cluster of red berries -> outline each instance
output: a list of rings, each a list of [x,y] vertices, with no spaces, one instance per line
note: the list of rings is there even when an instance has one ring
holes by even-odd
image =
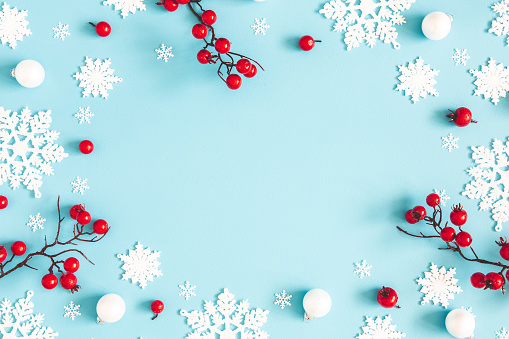
[[[27,248],[26,244],[22,241],[15,241],[11,246],[11,251],[14,257],[15,256],[20,256],[25,254],[27,249]],[[0,265],[7,257],[7,251],[5,247],[0,245]]]
[[[453,112],[452,110],[448,110],[452,113],[446,115],[448,119],[449,117],[449,121],[454,123],[456,126],[460,127],[464,127],[468,125],[472,122],[473,123],[477,123],[477,121],[472,120],[472,114],[470,110],[468,108],[464,107],[460,107]]]
[[[86,225],[90,223],[91,217],[90,213],[86,211],[83,205],[78,204],[71,207],[70,212],[70,217],[75,220],[81,225]],[[93,232],[100,235],[105,234],[109,229],[108,223],[102,219],[97,219],[93,224]]]
[[[377,297],[377,301],[382,307],[386,308],[390,308],[394,307],[399,308],[401,307],[397,305],[398,300],[398,296],[395,290],[389,287],[381,287],[383,288],[378,291]]]
[[[486,289],[497,290],[501,288],[505,285],[505,280],[502,274],[503,270],[501,273],[491,272],[486,275],[480,272],[474,273],[471,277],[471,283],[473,287],[481,289]],[[495,243],[501,247],[499,253],[501,257],[505,260],[509,260],[509,244],[506,239],[501,237],[500,240]],[[505,279],[509,280],[509,271],[507,271],[505,275]]]

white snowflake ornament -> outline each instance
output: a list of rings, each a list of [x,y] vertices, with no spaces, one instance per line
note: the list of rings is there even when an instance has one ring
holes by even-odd
[[[440,198],[440,203],[442,207],[446,206],[446,202],[451,198],[446,194],[446,190],[440,190],[434,189],[434,193],[437,194]]]
[[[509,69],[501,63],[497,65],[494,59],[490,58],[488,61],[488,66],[481,66],[481,70],[470,69],[470,73],[477,78],[473,83],[478,87],[474,92],[474,96],[484,96],[484,99],[491,99],[493,104],[497,105],[501,97],[506,98],[506,92],[509,91]]]
[[[63,41],[64,41],[66,37],[70,35],[69,29],[69,25],[68,24],[62,25],[62,23],[60,21],[57,25],[52,28],[54,33],[53,37],[55,38],[59,38]]]
[[[11,8],[5,1],[2,7],[2,11],[0,11],[0,41],[4,44],[8,43],[10,48],[14,49],[17,45],[17,41],[23,41],[23,36],[27,36],[32,34],[30,29],[27,27],[29,23],[26,19],[27,14],[28,16],[28,11],[24,10],[19,11],[16,7]]]
[[[439,71],[432,69],[427,63],[426,66],[420,56],[418,57],[415,63],[409,62],[407,66],[402,65],[398,66],[401,75],[397,78],[400,82],[395,89],[398,91],[403,91],[405,96],[410,96],[413,103],[419,101],[419,98],[426,98],[428,94],[438,97],[438,93],[433,86],[437,83],[434,77],[438,75]]]
[[[465,49],[461,50],[459,49],[455,49],[455,53],[453,54],[451,58],[453,59],[456,66],[460,65],[466,65],[467,61],[471,58],[470,57],[467,53],[467,50]]]
[[[379,317],[375,319],[371,317],[366,317],[366,326],[363,326],[362,329],[363,333],[360,334],[355,338],[360,339],[399,339],[407,336],[405,333],[399,332],[396,331],[396,325],[391,324],[392,320],[391,315],[388,315],[383,318]]]
[[[155,50],[157,54],[157,60],[164,60],[164,62],[168,62],[169,58],[174,57],[173,53],[171,52],[172,50],[172,46],[168,47],[164,45],[166,44],[161,44],[161,46],[157,49]]]
[[[260,329],[266,322],[269,311],[264,311],[259,308],[253,309],[249,309],[250,305],[248,300],[243,300],[238,303],[226,287],[223,292],[219,294],[217,302],[205,301],[204,306],[205,312],[180,310],[180,314],[187,318],[187,323],[194,330],[184,338],[189,339],[198,339],[202,338],[207,339],[232,339],[236,338],[255,339],[267,339],[269,335]]]
[[[105,5],[114,6],[114,10],[119,10],[122,17],[123,18],[125,18],[129,13],[133,13],[134,14],[137,10],[142,11],[146,11],[146,5],[144,4],[144,0],[105,0],[107,1],[103,1],[103,5]]]
[[[276,299],[274,303],[274,304],[280,306],[282,310],[283,309],[287,306],[291,306],[291,301],[292,295],[287,294],[285,290],[284,290],[280,293],[276,293],[275,295]]]
[[[440,303],[445,309],[449,304],[449,300],[454,300],[454,293],[458,294],[463,291],[460,287],[456,285],[458,281],[454,276],[456,272],[456,268],[451,268],[447,270],[443,266],[439,269],[435,264],[431,263],[430,270],[429,272],[424,272],[425,277],[416,279],[418,284],[422,286],[420,292],[425,293],[420,305],[424,305],[432,301],[436,305]]]
[[[72,182],[71,183],[72,189],[72,193],[78,193],[82,195],[90,188],[87,184],[88,179],[81,179],[80,177],[76,177],[76,179]]]
[[[191,285],[188,280],[183,285],[179,285],[179,296],[181,296],[185,298],[185,300],[189,300],[191,296],[196,296],[195,289],[196,289],[196,285]]]
[[[112,83],[122,82],[122,78],[113,75],[114,69],[110,68],[111,63],[110,59],[106,59],[102,62],[99,58],[94,61],[90,58],[86,56],[85,65],[80,67],[81,72],[79,72],[73,75],[74,78],[79,81],[79,87],[83,87],[83,97],[87,97],[91,94],[95,97],[101,95],[103,99],[108,99],[108,90],[113,89]]]
[[[372,267],[372,265],[370,265],[365,261],[367,260],[363,260],[360,262],[355,264],[356,269],[354,271],[355,274],[361,279],[365,277],[366,276],[370,276],[370,271]]]
[[[11,188],[16,189],[22,184],[29,190],[34,191],[35,197],[39,199],[42,195],[39,189],[42,185],[42,175],[53,175],[52,163],[59,162],[68,156],[64,151],[63,147],[56,144],[59,133],[49,129],[51,122],[51,111],[40,111],[34,114],[27,108],[22,109],[19,113],[10,111],[0,107],[0,185],[8,181]]]
[[[500,331],[496,331],[495,334],[496,335],[495,339],[509,339],[509,333],[504,326]]]
[[[91,117],[95,116],[94,115],[90,110],[90,107],[80,107],[79,106],[78,111],[74,116],[78,119],[79,124],[88,123],[89,125],[91,121]]]
[[[508,36],[506,42],[509,46],[509,0],[503,0],[496,3],[491,7],[496,14],[499,16],[491,22],[492,25],[488,32],[494,34],[498,36]]]
[[[154,276],[159,277],[164,274],[158,268],[161,263],[157,260],[161,253],[158,251],[151,252],[150,248],[144,249],[143,245],[138,242],[135,246],[135,250],[129,250],[129,255],[119,254],[116,256],[124,262],[122,268],[125,272],[122,277],[122,280],[130,280],[134,284],[138,283],[143,290],[147,286],[147,282],[153,281]]]
[[[271,27],[267,24],[266,19],[267,18],[263,18],[261,19],[255,18],[255,22],[251,27],[253,30],[255,35],[256,35],[260,34],[265,35],[267,30],[268,29]]]
[[[458,148],[459,148],[458,144],[459,138],[452,135],[452,133],[450,133],[445,137],[441,137],[442,139],[442,148],[444,148],[448,150],[450,153],[453,149]]]
[[[82,316],[81,315],[80,311],[79,313],[80,305],[75,305],[72,300],[68,306],[64,306],[64,317],[67,317],[71,319],[72,320],[76,320],[74,319],[78,316]]]
[[[28,220],[27,226],[31,228],[34,232],[39,229],[44,229],[44,221],[45,223],[46,219],[42,218],[39,212],[35,216],[34,215],[30,215],[29,218],[29,222]]]

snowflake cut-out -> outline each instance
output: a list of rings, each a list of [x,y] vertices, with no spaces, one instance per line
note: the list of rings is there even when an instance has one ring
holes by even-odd
[[[434,193],[437,194],[440,198],[440,203],[442,207],[446,206],[446,202],[451,198],[446,194],[446,190],[440,190],[434,189]]]
[[[0,107],[0,185],[8,181],[11,188],[16,189],[22,184],[29,190],[34,191],[35,197],[39,199],[42,195],[39,189],[42,185],[42,175],[54,175],[51,163],[60,162],[69,155],[64,152],[63,147],[56,144],[59,133],[49,129],[51,122],[51,111],[40,111],[34,114],[27,108],[22,109],[19,113],[10,111]]]
[[[158,251],[151,252],[150,248],[144,249],[143,245],[138,242],[135,246],[135,250],[129,250],[129,255],[119,254],[117,256],[123,263],[122,268],[125,272],[122,276],[122,280],[129,280],[130,278],[133,284],[139,283],[140,288],[144,289],[147,285],[147,282],[153,281],[154,276],[159,277],[164,274],[157,268],[161,265],[158,259],[161,253]]]
[[[34,215],[30,215],[29,218],[29,222],[28,220],[27,226],[31,228],[34,232],[39,229],[44,229],[44,221],[45,223],[46,219],[42,218],[39,212],[35,216]]]
[[[458,148],[459,148],[458,144],[459,138],[452,135],[452,133],[450,133],[445,137],[441,137],[442,139],[442,148],[444,148],[448,150],[450,153],[453,149]]]
[[[28,11],[24,10],[19,11],[16,7],[11,8],[5,1],[0,12],[0,41],[4,44],[8,43],[10,48],[14,49],[17,45],[17,41],[23,41],[23,36],[27,36],[32,34],[30,29],[27,27],[29,23],[26,19],[27,14],[28,16]]]
[[[95,98],[100,94],[104,99],[108,99],[108,90],[113,89],[112,83],[122,82],[122,78],[113,75],[114,69],[110,68],[111,63],[110,59],[106,59],[102,62],[99,58],[94,61],[90,58],[86,56],[85,61],[85,66],[80,66],[81,71],[73,75],[74,78],[79,81],[79,87],[83,87],[83,97],[88,97],[91,93]]]
[[[268,29],[271,27],[267,24],[266,19],[267,18],[263,18],[261,19],[255,18],[255,22],[251,27],[253,30],[255,35],[256,35],[260,34],[265,35],[267,30]]]
[[[86,190],[90,189],[90,188],[87,184],[88,179],[81,179],[80,177],[76,177],[76,178],[72,183],[71,181],[72,189],[72,193],[78,193],[82,195],[84,194]]]
[[[439,269],[435,264],[431,263],[430,270],[429,272],[424,272],[425,277],[416,279],[417,283],[422,286],[420,292],[425,293],[420,305],[424,305],[432,301],[436,305],[440,303],[445,309],[449,304],[449,300],[454,300],[454,293],[458,294],[463,291],[460,287],[456,285],[458,281],[454,276],[456,272],[456,268],[451,268],[447,270],[443,266]]]
[[[396,331],[396,325],[391,324],[392,320],[391,315],[388,315],[383,318],[379,317],[375,319],[371,317],[366,317],[366,326],[363,326],[362,329],[363,333],[360,334],[355,338],[360,339],[399,339],[407,336],[405,333],[399,332]]]
[[[363,260],[360,262],[355,264],[356,269],[354,271],[355,274],[361,279],[365,277],[366,276],[370,276],[370,271],[372,267],[372,265],[370,265],[365,261],[367,260]]]
[[[509,45],[509,0],[503,0],[496,3],[491,7],[496,14],[499,16],[491,22],[491,27],[487,32],[492,33],[498,36],[508,36],[506,40],[507,45]]]
[[[179,285],[179,296],[181,296],[185,298],[185,300],[189,300],[192,296],[196,296],[195,289],[196,289],[196,285],[191,285],[187,280],[183,285]]]
[[[144,4],[144,0],[105,0],[107,1],[103,1],[103,5],[107,5],[114,6],[114,10],[120,10],[122,18],[125,18],[129,13],[133,13],[134,14],[137,10],[142,11],[146,11],[146,5]]]
[[[59,38],[63,41],[64,41],[66,37],[70,35],[69,29],[69,25],[68,24],[62,25],[62,23],[60,21],[57,26],[52,27],[54,33],[53,37],[55,38]]]
[[[474,83],[477,87],[474,92],[475,96],[482,96],[486,99],[491,99],[493,104],[497,105],[501,97],[506,98],[506,92],[509,91],[509,68],[504,67],[502,63],[498,64],[491,57],[488,61],[488,66],[482,65],[480,70],[471,69],[470,73],[477,78]]]
[[[504,326],[500,331],[496,331],[495,334],[496,335],[495,339],[509,339],[509,333]]]
[[[451,58],[453,59],[456,66],[460,65],[466,65],[468,60],[470,59],[470,57],[467,53],[467,50],[465,49],[461,50],[459,49],[455,49],[455,53],[453,54]]]
[[[439,71],[432,69],[429,64],[424,64],[422,58],[418,57],[415,63],[409,62],[407,66],[402,65],[398,66],[401,75],[397,78],[400,82],[396,87],[396,91],[403,91],[405,96],[410,96],[413,103],[419,101],[419,98],[426,98],[428,94],[435,96],[439,95],[435,88],[433,87],[436,83],[434,77],[438,75]]]
[[[71,319],[72,320],[76,320],[74,319],[78,316],[82,316],[81,315],[80,311],[79,313],[80,305],[76,305],[71,301],[68,306],[64,306],[64,317],[67,317]]]
[[[164,62],[168,62],[169,58],[174,57],[173,53],[171,52],[172,50],[172,46],[169,47],[164,44],[161,44],[161,46],[159,48],[155,50],[157,54],[157,60],[164,60]]]
[[[280,306],[282,310],[283,309],[287,306],[291,306],[291,301],[292,295],[287,294],[285,290],[284,290],[280,293],[276,293],[275,296],[276,300],[275,300],[274,304]]]
[[[90,111],[90,107],[80,107],[79,106],[78,111],[74,116],[78,119],[79,124],[86,123],[90,124],[91,120],[91,116],[92,117],[95,115]]]

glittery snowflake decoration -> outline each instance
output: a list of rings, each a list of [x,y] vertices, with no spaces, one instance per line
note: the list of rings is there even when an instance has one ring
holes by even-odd
[[[446,190],[440,190],[434,189],[434,193],[438,195],[440,198],[440,203],[442,207],[446,206],[446,201],[450,199],[450,197],[446,194]]]
[[[0,335],[5,339],[25,338],[36,339],[51,339],[56,337],[60,334],[54,332],[52,328],[43,326],[44,316],[43,314],[33,314],[34,303],[31,300],[34,294],[33,290],[27,292],[27,297],[19,299],[14,305],[9,300],[5,299],[0,303]]]
[[[467,61],[471,58],[470,57],[467,53],[467,50],[465,49],[461,50],[459,49],[455,49],[455,53],[453,54],[451,58],[453,59],[456,66],[460,65],[466,65]]]
[[[471,167],[466,172],[473,178],[466,186],[462,194],[471,199],[480,199],[479,206],[479,210],[491,210],[493,219],[496,223],[495,230],[499,232],[502,230],[502,223],[509,221],[509,171],[507,166],[509,166],[509,142],[505,142],[495,139],[492,144],[492,150],[483,146],[475,147],[471,147],[472,151],[472,158],[477,166]]]
[[[419,98],[426,98],[428,94],[438,97],[438,93],[433,86],[437,83],[434,77],[438,75],[439,71],[437,70],[431,69],[430,65],[425,65],[421,57],[417,58],[415,63],[409,62],[407,66],[402,65],[398,66],[401,75],[397,78],[400,82],[395,89],[398,91],[403,91],[405,96],[410,96],[413,103],[419,101]]]
[[[80,311],[79,313],[80,305],[75,305],[72,300],[68,306],[64,306],[64,317],[67,317],[71,319],[72,320],[76,320],[74,319],[78,316],[82,316],[81,315]]]
[[[17,45],[17,41],[23,41],[23,36],[27,36],[32,34],[28,26],[29,22],[25,19],[29,12],[25,10],[18,11],[16,7],[11,8],[5,1],[2,7],[2,11],[0,11],[0,41],[4,44],[8,43],[10,47],[14,49]]]
[[[111,63],[110,59],[106,59],[102,62],[99,58],[94,61],[90,58],[86,56],[85,65],[80,67],[81,72],[79,72],[73,75],[74,78],[79,81],[79,87],[83,87],[83,97],[88,97],[91,93],[95,98],[100,94],[104,99],[108,99],[108,90],[113,89],[112,83],[122,82],[122,78],[113,75],[114,69],[110,68]]]
[[[53,37],[55,38],[59,38],[63,41],[64,41],[66,37],[70,35],[69,29],[69,25],[68,24],[62,25],[62,23],[60,21],[57,25],[52,28],[54,33]]]
[[[509,0],[503,0],[496,3],[491,7],[496,14],[499,16],[491,22],[491,27],[487,32],[492,33],[498,36],[508,36],[506,42],[509,46]]]
[[[266,19],[264,18],[261,19],[255,18],[255,24],[251,25],[251,27],[253,30],[255,35],[256,35],[260,34],[265,35],[267,30],[268,29],[271,27],[266,23]]]
[[[179,285],[179,296],[181,296],[185,298],[185,300],[189,300],[192,296],[196,296],[195,289],[196,289],[196,285],[191,285],[188,280],[187,282],[186,280],[185,284],[181,285]]]
[[[495,334],[496,335],[495,339],[509,339],[509,333],[504,326],[500,331],[496,331]]]
[[[35,216],[34,215],[30,215],[29,218],[29,222],[28,220],[27,226],[31,228],[34,232],[39,229],[44,229],[44,221],[45,223],[46,219],[42,218],[39,212]]]
[[[285,290],[284,290],[280,293],[276,293],[275,296],[276,300],[275,300],[274,304],[280,306],[282,310],[283,309],[287,306],[291,306],[291,301],[292,295],[287,294]]]
[[[142,11],[146,11],[146,5],[145,5],[143,0],[105,0],[107,1],[103,1],[103,5],[107,5],[114,6],[115,11],[116,10],[120,10],[120,13],[123,19],[124,18],[130,13],[134,14],[137,10]]]
[[[164,274],[157,268],[161,265],[158,259],[161,253],[158,251],[151,252],[150,248],[144,249],[142,244],[138,243],[135,246],[135,250],[129,250],[129,255],[119,254],[116,256],[124,262],[122,268],[125,272],[122,277],[122,280],[130,280],[134,284],[138,283],[143,290],[147,286],[147,282],[153,281],[154,276],[159,277]]]
[[[365,277],[366,276],[370,276],[370,271],[372,267],[372,265],[370,265],[365,261],[367,260],[363,260],[360,262],[355,264],[356,269],[354,271],[355,274],[361,279]]]
[[[401,338],[406,337],[406,333],[398,332],[396,330],[396,325],[391,324],[392,320],[391,316],[387,315],[382,320],[381,316],[374,319],[371,317],[366,317],[366,326],[363,326],[362,329],[363,333],[359,334],[356,338],[359,339],[397,339]]]
[[[325,4],[325,6],[319,12],[329,19],[336,20],[333,32],[345,32],[344,41],[348,50],[359,46],[364,41],[369,47],[373,47],[378,39],[387,44],[391,43],[395,49],[400,49],[400,44],[396,41],[398,34],[394,25],[402,25],[406,19],[402,16],[401,12],[410,8],[410,7],[416,0],[361,0],[357,1],[347,0],[333,0]]]
[[[173,53],[171,52],[172,50],[172,46],[168,47],[164,45],[166,44],[161,44],[161,46],[157,49],[155,50],[157,54],[157,59],[160,60],[164,60],[164,62],[168,62],[169,58],[174,57]]]
[[[459,138],[452,135],[452,133],[450,133],[445,137],[441,137],[442,139],[442,148],[444,148],[448,150],[450,153],[453,149],[458,148],[459,148],[458,144]]]
[[[11,188],[16,189],[22,184],[29,190],[34,191],[35,197],[39,199],[42,195],[39,189],[42,185],[42,175],[53,175],[52,163],[59,162],[68,156],[64,151],[63,147],[56,144],[59,133],[49,129],[51,122],[51,111],[40,111],[34,114],[27,108],[22,109],[19,113],[10,111],[0,107],[0,185],[8,181]]]
[[[458,294],[463,291],[460,287],[456,285],[458,281],[454,276],[456,272],[456,268],[451,268],[447,270],[443,267],[439,269],[436,265],[432,263],[429,272],[424,272],[425,277],[416,279],[418,284],[422,286],[420,292],[425,293],[420,305],[424,305],[432,301],[436,305],[440,303],[445,309],[449,304],[449,300],[454,300],[454,293]]]
[[[205,301],[204,306],[205,312],[180,310],[180,314],[187,318],[187,323],[194,330],[186,336],[185,339],[195,339],[206,338],[229,339],[237,338],[256,339],[267,339],[269,335],[260,329],[266,322],[269,311],[264,311],[259,308],[249,310],[250,305],[248,300],[242,300],[237,304],[233,294],[229,292],[228,288],[225,288],[223,293],[219,294],[216,304],[210,301]]]
[[[94,115],[90,110],[90,107],[80,107],[79,106],[78,111],[74,116],[78,119],[79,124],[88,123],[89,125],[91,121],[91,117],[95,116]]]
[[[484,96],[484,99],[491,99],[493,104],[497,105],[501,98],[506,97],[506,92],[509,91],[509,69],[501,63],[497,65],[494,59],[490,58],[488,61],[488,66],[481,66],[481,70],[470,69],[470,73],[477,78],[474,83],[477,87],[474,92],[474,95],[479,96]]]
[[[90,188],[87,184],[88,179],[81,179],[80,177],[76,177],[76,178],[72,183],[71,181],[72,188],[72,192],[74,193],[78,193],[82,195]]]

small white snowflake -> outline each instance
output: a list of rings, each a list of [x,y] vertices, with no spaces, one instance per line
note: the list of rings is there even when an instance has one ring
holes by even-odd
[[[53,38],[59,38],[63,41],[64,41],[66,37],[70,35],[69,29],[69,25],[68,24],[64,25],[60,22],[58,24],[52,28],[54,32]]]
[[[465,49],[461,50],[459,49],[455,49],[455,53],[453,54],[451,58],[453,59],[456,66],[461,65],[459,64],[465,65],[470,58],[471,57],[467,54],[467,50]]]
[[[23,36],[27,36],[32,34],[28,26],[29,22],[25,19],[29,12],[25,10],[18,11],[16,7],[11,8],[5,1],[2,7],[2,11],[0,11],[0,41],[4,44],[8,43],[10,48],[14,49],[17,45],[17,41],[23,41]]]
[[[255,18],[255,24],[251,25],[251,27],[253,30],[255,35],[261,34],[264,35],[266,34],[266,30],[270,28],[270,27],[266,22],[266,18],[262,18],[261,20],[257,18]]]
[[[164,60],[164,62],[168,62],[169,58],[174,57],[173,53],[171,52],[172,50],[172,46],[168,47],[164,45],[166,44],[161,44],[161,45],[158,49],[154,50],[157,52],[157,60]]]
[[[383,318],[379,317],[375,319],[371,317],[366,317],[366,324],[368,325],[362,327],[363,333],[357,335],[356,339],[399,339],[407,336],[405,333],[399,332],[396,331],[396,325],[391,324],[392,320],[391,315],[388,315]]]
[[[81,315],[80,311],[79,313],[80,305],[75,305],[72,300],[68,306],[64,306],[64,317],[68,317],[72,320],[76,320],[74,319],[78,316],[82,316]]]
[[[276,299],[274,303],[274,304],[280,306],[282,310],[283,309],[287,306],[291,306],[291,301],[292,295],[287,294],[285,290],[284,290],[280,293],[276,293],[275,295]]]
[[[370,276],[370,271],[372,267],[372,265],[367,264],[366,260],[362,260],[361,262],[357,263],[355,263],[356,268],[354,271],[355,275],[356,273],[360,279],[364,278],[366,276]]]
[[[460,308],[468,312],[473,315],[474,318],[477,316],[473,314],[473,310],[472,307],[465,307],[463,306]]]
[[[88,179],[81,179],[80,177],[76,177],[76,178],[72,183],[71,181],[72,189],[72,193],[78,193],[82,195],[84,194],[84,192],[90,188],[87,184]]]
[[[409,62],[407,66],[402,65],[398,66],[401,75],[397,78],[400,82],[395,89],[398,91],[403,91],[405,96],[410,96],[413,103],[419,101],[419,98],[426,98],[428,93],[434,96],[438,96],[439,94],[433,86],[437,83],[434,77],[438,75],[439,71],[432,69],[427,63],[426,66],[420,56],[418,57],[415,63]]]
[[[440,198],[440,203],[442,206],[446,206],[446,201],[450,199],[450,197],[446,194],[446,190],[440,190],[434,189],[434,193],[436,193]]]
[[[103,1],[103,5],[112,5],[114,6],[114,10],[120,10],[122,18],[125,18],[129,13],[133,13],[134,14],[137,10],[142,11],[146,11],[146,6],[143,1],[144,0],[105,0],[107,1]]]
[[[114,69],[110,68],[111,63],[110,59],[106,59],[102,62],[99,58],[94,61],[90,58],[86,56],[85,61],[85,66],[80,66],[81,71],[73,75],[74,78],[79,81],[79,87],[83,87],[83,97],[88,97],[91,93],[95,98],[100,94],[104,99],[108,99],[108,90],[113,88],[112,84],[115,83],[122,82],[122,78],[113,75]]]
[[[196,296],[195,289],[196,289],[196,285],[192,285],[188,282],[190,281],[186,281],[184,285],[179,285],[179,296],[181,296],[185,298],[185,300],[189,300],[191,296]]]
[[[151,252],[150,248],[144,249],[142,244],[138,242],[135,246],[135,250],[129,250],[129,255],[119,254],[116,256],[124,262],[122,268],[125,272],[122,277],[122,280],[129,280],[130,278],[133,284],[139,283],[139,286],[143,289],[147,286],[147,282],[153,281],[153,276],[159,277],[164,274],[157,268],[161,265],[158,259],[161,253],[158,251]]]
[[[491,99],[493,104],[497,105],[501,98],[506,97],[506,92],[509,91],[509,68],[504,67],[502,63],[498,64],[491,57],[488,61],[488,66],[481,65],[481,70],[470,69],[470,73],[477,78],[474,83],[477,87],[474,92],[474,95],[479,96],[484,96],[484,99]]]
[[[463,291],[460,287],[456,285],[458,281],[454,276],[456,272],[456,268],[451,268],[447,270],[443,267],[439,269],[435,264],[431,263],[430,270],[429,272],[424,272],[425,277],[416,279],[417,283],[422,286],[420,292],[425,293],[420,305],[424,305],[433,300],[434,305],[441,304],[445,309],[449,304],[449,300],[454,300],[454,293],[458,294]]]
[[[27,224],[28,227],[31,227],[34,232],[39,229],[44,229],[44,221],[45,223],[46,219],[42,218],[39,212],[35,216],[31,215],[29,217],[29,221]]]
[[[499,16],[491,22],[492,27],[488,31],[489,33],[493,33],[498,36],[508,36],[506,42],[509,46],[509,0],[503,0],[496,3],[491,7],[496,14]]]
[[[444,148],[448,150],[450,153],[453,149],[458,148],[459,148],[458,144],[459,138],[457,137],[453,137],[452,133],[449,133],[448,136],[444,137],[440,137],[442,138],[442,148]]]
[[[91,116],[92,117],[95,115],[90,111],[90,107],[84,107],[86,108],[80,107],[79,106],[78,111],[74,116],[78,119],[79,124],[85,123],[85,122],[90,124],[91,120]]]
[[[495,339],[509,339],[509,333],[504,326],[500,331],[496,331],[495,334],[496,335]]]

